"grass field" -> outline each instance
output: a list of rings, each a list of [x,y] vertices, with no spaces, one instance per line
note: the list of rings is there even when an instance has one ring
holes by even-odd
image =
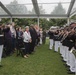
[[[13,55],[9,57],[5,58],[2,59],[3,68],[2,66],[0,69],[0,75],[74,75],[72,74],[67,74],[67,68],[62,64],[65,64],[61,61],[62,59],[59,53],[55,53],[53,50],[49,50],[49,42],[46,43],[46,44],[36,48],[36,52],[34,54],[30,55],[31,56],[27,59],[20,57],[22,56],[16,57],[16,54]]]

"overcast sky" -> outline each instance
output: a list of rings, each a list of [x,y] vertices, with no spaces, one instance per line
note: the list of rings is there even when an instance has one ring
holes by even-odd
[[[56,4],[47,4],[49,5],[46,4],[38,4],[43,6],[43,9],[45,9],[45,12],[48,14],[50,14],[51,11],[52,13],[53,9],[58,5]],[[38,2],[39,3],[48,3],[61,2],[71,2],[71,0],[37,0]],[[23,4],[32,3],[31,1],[32,0],[17,0],[19,4]],[[3,4],[10,4],[8,3],[15,1],[13,0],[0,0]],[[65,9],[67,12],[70,4],[71,3],[65,3],[67,4],[62,4],[64,9]],[[31,11],[33,7],[33,5],[32,4],[30,5],[26,5],[27,9]]]

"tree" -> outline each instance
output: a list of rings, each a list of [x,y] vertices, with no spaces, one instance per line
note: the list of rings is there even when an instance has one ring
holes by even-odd
[[[33,7],[32,11],[28,11],[29,14],[35,14],[35,11]]]
[[[75,15],[70,18],[76,20],[76,13]]]
[[[49,21],[49,25],[48,23],[49,27],[52,26],[60,26],[60,27],[66,24],[67,22],[67,20],[65,19],[50,19]]]
[[[44,10],[42,5],[38,7],[40,8],[39,9],[41,14],[45,14],[45,8]]]
[[[49,22],[46,18],[42,18],[42,20],[40,17],[40,27],[42,27],[44,29],[49,29],[49,27],[48,22]]]
[[[50,26],[62,26],[67,23],[67,20],[65,19],[50,19],[48,24],[50,28]],[[61,3],[58,3],[58,4],[55,8],[51,14],[56,15],[62,15],[66,13],[66,12]]]
[[[62,15],[60,14],[65,14],[66,12],[61,3],[58,3],[58,7],[57,5],[51,14]]]
[[[29,19],[31,18],[24,19],[26,18],[17,19],[19,18],[14,18],[13,21],[14,23],[15,21],[16,25],[21,26],[30,26],[32,24],[37,24],[37,20],[38,19],[34,18]]]
[[[26,15],[28,11],[25,5],[19,4],[18,4],[17,0],[14,0],[14,1],[7,5],[6,6],[8,10],[11,10],[9,11],[13,14],[25,14],[26,12]]]
[[[42,6],[43,5],[39,6],[39,10],[41,14],[45,14],[45,8],[44,10]],[[32,11],[29,11],[30,14],[35,14],[35,11],[33,7]]]
[[[10,23],[10,18],[2,18],[1,21],[2,24],[5,24]]]

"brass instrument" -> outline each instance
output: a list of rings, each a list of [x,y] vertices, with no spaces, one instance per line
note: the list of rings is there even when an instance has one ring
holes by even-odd
[[[66,39],[68,35],[65,35],[64,33],[62,40],[61,38],[61,42],[62,42]]]

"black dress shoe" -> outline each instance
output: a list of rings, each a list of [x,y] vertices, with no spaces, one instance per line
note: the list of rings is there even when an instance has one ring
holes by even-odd
[[[75,72],[73,72],[69,71],[68,74],[75,74]]]
[[[51,50],[53,49],[48,49]]]
[[[62,55],[61,58],[63,59]]]
[[[65,62],[67,61],[61,60],[64,62]]]
[[[63,64],[67,67],[71,67],[66,64]]]
[[[71,69],[66,70],[69,72],[70,70]]]
[[[53,52],[58,53],[56,51]]]

